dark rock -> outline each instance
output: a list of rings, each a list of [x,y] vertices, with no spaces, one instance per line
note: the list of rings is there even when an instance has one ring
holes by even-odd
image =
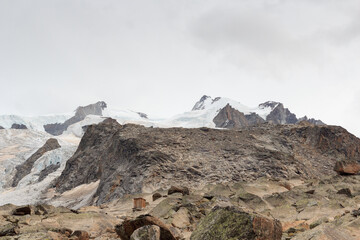
[[[169,190],[168,191],[168,195],[169,195],[176,193],[182,193],[182,195],[189,195],[189,189],[186,187],[171,186]]]
[[[216,127],[221,128],[235,129],[241,128],[247,126],[249,126],[249,123],[244,114],[233,108],[228,104],[225,107],[220,110],[213,120],[214,124],[215,122]]]
[[[281,222],[275,219],[271,219],[252,213],[245,212],[235,207],[227,207],[223,208],[219,207],[215,207],[207,216],[202,219],[193,233],[190,238],[192,240],[207,240],[230,239],[240,239],[255,240],[259,239],[274,240],[281,240],[282,234],[282,227]]]
[[[4,127],[0,126],[0,130],[5,129]]]
[[[352,197],[352,194],[350,189],[348,188],[344,188],[339,190],[338,189],[337,194],[341,194],[345,195],[349,197]]]
[[[307,191],[304,193],[310,194],[314,194],[316,192],[314,191],[316,190],[312,189]]]
[[[317,120],[313,118],[310,118],[310,120],[307,116],[303,116],[305,117],[299,118],[297,123],[301,123],[301,122],[305,121],[311,124],[318,125],[325,125],[325,123],[320,120]]]
[[[14,123],[13,125],[12,123],[11,129],[27,129],[26,125],[22,124],[18,124]]]
[[[63,123],[48,124],[44,126],[45,131],[51,134],[56,136],[60,135],[65,131],[66,131],[69,126],[73,124],[81,121],[84,120],[87,115],[95,115],[102,116],[102,110],[104,110],[107,106],[105,102],[101,101],[97,102],[98,103],[88,105],[83,107],[83,106],[78,107],[75,112],[75,116],[67,120]]]
[[[152,197],[152,200],[155,201],[158,199],[162,197],[163,196],[159,193],[154,193]]]
[[[341,161],[337,161],[335,165],[334,170],[335,171],[339,174],[342,175],[353,175],[358,174],[358,173],[360,170],[360,164],[356,161],[347,161],[343,160]]]
[[[16,229],[17,225],[10,223],[9,224],[1,225],[0,226],[0,237],[7,236],[13,236],[17,234],[16,231]]]
[[[203,110],[205,106],[204,105],[206,100],[210,99],[211,100],[212,100],[210,96],[205,95],[203,96],[202,96],[200,100],[196,103],[192,109],[192,111],[201,110]]]
[[[30,215],[33,213],[33,208],[32,210],[31,206],[27,205],[28,206],[24,206],[16,208],[13,212],[13,215],[19,216]]]
[[[75,231],[71,234],[70,239],[79,240],[89,240],[90,238],[89,234],[85,231],[75,230],[77,231]]]
[[[141,112],[137,112],[137,113],[141,118],[148,119],[148,118],[147,114]]]
[[[176,239],[173,235],[168,227],[158,219],[152,216],[148,215],[141,215],[136,218],[137,219],[130,220],[126,220],[122,223],[118,225],[115,226],[115,230],[119,237],[123,240],[129,240],[134,231],[137,229],[147,225],[155,225],[159,227],[160,227],[160,239],[163,240],[174,240]]]
[[[352,216],[356,217],[360,216],[360,209],[356,210],[353,210],[351,214]]]
[[[40,182],[45,179],[48,175],[54,172],[60,167],[60,163],[56,163],[58,164],[52,164],[48,166],[40,172],[38,180],[38,182]]]
[[[30,173],[34,163],[47,152],[54,150],[61,147],[56,139],[51,138],[46,141],[46,142],[42,147],[38,149],[35,153],[22,164],[16,166],[16,172],[14,178],[13,177],[12,187],[16,187],[22,178],[29,174]]]

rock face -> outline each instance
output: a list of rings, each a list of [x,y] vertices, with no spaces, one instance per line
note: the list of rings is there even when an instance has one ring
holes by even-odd
[[[202,219],[195,230],[192,234],[190,240],[213,240],[222,239],[235,240],[239,239],[256,240],[281,240],[282,234],[282,227],[280,222],[275,219],[270,219],[254,214],[248,213],[234,207],[227,207],[223,208],[219,207],[215,207],[207,216]]]
[[[183,195],[189,195],[189,189],[187,187],[183,187],[171,186],[171,187],[168,191],[168,195],[170,195],[176,193],[181,193]]]
[[[337,160],[360,159],[360,140],[341,127],[329,126],[277,125],[265,124],[255,127],[247,127],[240,131],[210,129],[206,128],[196,129],[168,128],[164,129],[156,128],[146,128],[142,126],[129,124],[123,126],[110,118],[99,124],[89,126],[83,137],[75,154],[67,161],[65,169],[55,183],[57,192],[61,193],[83,184],[90,183],[101,180],[94,196],[94,204],[101,204],[131,193],[141,193],[143,188],[157,189],[161,188],[166,189],[173,185],[195,187],[205,183],[217,183],[227,181],[247,181],[266,176],[280,178],[319,178],[325,176],[335,175],[333,169]]]
[[[273,109],[270,113],[266,118],[266,121],[271,123],[278,124],[293,124],[297,123],[298,119],[297,120],[296,115],[290,112],[289,109],[285,108],[284,107],[282,103],[277,103],[271,102],[272,107],[273,105]],[[263,104],[268,104],[269,102],[265,103]]]
[[[26,125],[22,124],[18,124],[14,123],[13,125],[12,123],[11,129],[27,129]]]
[[[343,175],[352,175],[357,174],[360,170],[360,165],[358,161],[340,161],[336,162],[334,169],[338,174]]]
[[[5,128],[1,126],[0,125],[0,130]]]
[[[148,215],[142,215],[132,220],[125,220],[122,224],[118,225],[115,226],[115,230],[119,237],[123,240],[129,240],[132,235],[133,235],[134,231],[140,228],[148,225],[150,226],[154,225],[159,227],[160,229],[160,239],[163,240],[174,240],[176,239],[173,235],[168,227],[158,219],[152,216]],[[140,232],[143,232],[144,228],[143,230]]]
[[[14,178],[13,177],[12,187],[16,187],[22,178],[23,178],[30,173],[33,166],[36,161],[37,160],[45,154],[45,153],[61,147],[56,139],[51,138],[46,141],[46,142],[43,146],[36,151],[31,157],[26,160],[23,164],[16,166],[16,172]]]
[[[213,121],[218,128],[226,128],[230,129],[246,127],[247,126],[254,125],[257,123],[261,123],[265,122],[261,117],[254,113],[250,115],[246,115],[233,108],[228,104],[214,117]]]
[[[48,166],[41,171],[39,175],[38,182],[40,182],[45,179],[48,175],[56,171],[60,166],[60,164],[52,164]]]
[[[244,127],[258,125],[266,122],[274,124],[294,124],[306,121],[305,122],[316,125],[325,125],[322,121],[313,119],[308,119],[306,116],[302,118],[297,119],[295,114],[291,113],[282,103],[269,101],[259,105],[259,109],[264,109],[269,108],[271,109],[270,113],[266,117],[266,121],[256,113],[245,114],[239,111],[232,107],[229,103],[223,108],[219,112],[215,117],[213,121],[218,128],[239,129]],[[202,109],[201,107],[209,97],[204,100],[199,102],[195,107]]]
[[[203,96],[202,96],[200,100],[197,102],[196,103],[192,109],[192,111],[201,110],[203,110],[205,108],[204,103],[207,101],[213,101],[211,97],[206,95],[205,95]]]
[[[51,134],[56,136],[60,135],[71,125],[80,121],[84,120],[87,115],[95,115],[102,116],[102,110],[104,110],[107,106],[106,102],[100,101],[99,102],[82,107],[82,106],[77,108],[75,112],[75,116],[67,120],[63,123],[48,124],[44,126],[45,131]]]

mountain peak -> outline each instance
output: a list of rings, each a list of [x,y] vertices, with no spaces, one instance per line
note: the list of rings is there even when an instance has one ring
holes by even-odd
[[[196,103],[192,109],[192,111],[198,110],[202,110],[205,109],[205,106],[207,102],[213,102],[213,100],[210,96],[206,95],[203,95],[197,103],[196,101]]]

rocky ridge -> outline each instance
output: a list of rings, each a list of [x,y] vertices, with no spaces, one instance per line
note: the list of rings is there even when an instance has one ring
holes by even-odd
[[[123,125],[118,124],[115,120],[107,119],[102,123],[88,127],[75,154],[67,161],[65,169],[54,184],[57,192],[62,193],[83,184],[87,184],[101,180],[93,198],[93,203],[100,204],[122,197],[126,194],[139,193],[147,189],[154,189],[176,184],[195,188],[210,183],[254,180],[260,177],[282,178],[287,179],[298,177],[306,179],[323,177],[336,174],[333,170],[335,163],[340,160],[348,161],[360,159],[360,140],[340,127],[305,124],[293,125],[278,125],[264,124],[254,127],[247,127],[239,131],[210,129],[206,128],[194,129],[171,128],[167,129],[151,128],[131,124]]]
[[[85,119],[86,116],[91,115],[95,115],[102,116],[102,110],[104,110],[107,106],[106,102],[100,101],[99,102],[82,107],[82,106],[78,107],[75,112],[75,116],[67,120],[63,123],[57,123],[44,125],[44,127],[45,131],[53,135],[57,136],[62,134],[69,126],[73,124],[81,121]]]

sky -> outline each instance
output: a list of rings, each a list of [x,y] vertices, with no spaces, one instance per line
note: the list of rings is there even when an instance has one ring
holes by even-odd
[[[280,101],[299,117],[306,115],[334,125],[340,125],[360,137],[359,121],[360,117],[360,1],[354,0],[165,0],[0,0],[0,114],[38,115],[73,111],[78,105],[86,105],[101,100],[107,102],[110,108],[127,109],[144,112],[152,116],[168,117],[188,110],[204,95],[228,97],[252,107],[269,100]]]

